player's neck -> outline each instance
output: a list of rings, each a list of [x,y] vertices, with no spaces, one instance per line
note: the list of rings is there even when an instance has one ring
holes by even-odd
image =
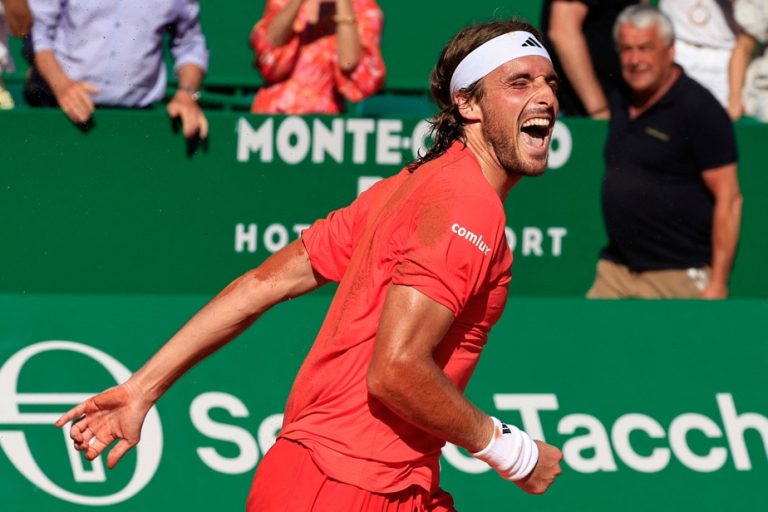
[[[477,160],[486,179],[502,201],[505,200],[509,192],[520,179],[521,175],[511,175],[507,173],[499,161],[493,148],[486,140],[481,132],[479,124],[471,124],[466,126],[467,146],[470,149]]]

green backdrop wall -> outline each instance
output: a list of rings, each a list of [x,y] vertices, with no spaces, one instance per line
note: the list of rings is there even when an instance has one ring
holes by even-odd
[[[110,510],[241,509],[253,470],[275,436],[287,390],[329,303],[331,288],[275,308],[237,341],[185,376],[162,400],[148,422],[142,447],[113,472],[78,457],[50,422],[70,404],[127,376],[223,285],[298,235],[302,226],[348,202],[374,180],[397,171],[424,141],[423,118],[265,117],[211,111],[210,143],[191,154],[163,112],[97,111],[91,130],[78,131],[56,110],[0,112],[0,455],[0,489],[4,511],[77,510],[96,505]],[[605,240],[598,205],[605,123],[568,119],[558,122],[548,174],[522,182],[507,199],[508,237],[515,255],[512,297],[467,392],[482,409],[516,423],[564,449],[564,474],[547,496],[530,497],[476,464],[461,451],[447,446],[442,460],[443,480],[463,512],[499,509],[641,511],[654,510],[741,511],[768,510],[764,487],[768,471],[768,405],[765,388],[768,277],[765,273],[768,177],[763,173],[768,125],[740,121],[736,127],[741,158],[740,177],[745,196],[743,235],[729,301],[587,301],[581,298],[591,282],[597,252]]]
[[[192,154],[163,113],[101,110],[89,132],[76,129],[56,110],[0,112],[0,241],[0,487],[4,510],[79,510],[88,505],[114,510],[241,508],[253,470],[275,436],[287,390],[327,307],[332,288],[274,309],[240,339],[186,376],[159,404],[144,433],[144,445],[113,472],[77,457],[51,422],[68,405],[127,376],[224,284],[297,236],[302,226],[348,202],[374,180],[397,171],[426,139],[422,118],[268,117],[211,112],[211,141]],[[463,512],[516,508],[550,511],[581,510],[768,510],[763,485],[768,474],[768,403],[765,396],[767,290],[765,233],[768,219],[765,143],[768,125],[740,121],[736,127],[741,157],[740,175],[745,197],[743,235],[729,302],[581,300],[591,280],[597,252],[604,241],[599,205],[605,123],[586,120],[559,121],[547,175],[522,182],[507,199],[508,237],[515,255],[512,297],[467,392],[481,408],[517,424],[565,449],[564,475],[548,495],[531,498],[474,463],[461,451],[449,446],[442,457],[443,480]]]
[[[173,133],[164,112],[97,111],[93,129],[84,133],[74,128],[59,110],[5,112],[0,115],[0,217],[0,237],[6,249],[0,252],[0,293],[212,293],[298,235],[303,226],[350,202],[371,180],[397,172],[413,155],[424,139],[426,124],[422,118],[396,118],[266,117],[210,112],[211,134],[208,145],[189,157],[181,135]],[[549,170],[544,177],[522,181],[507,199],[508,237],[515,254],[511,294],[530,296],[583,296],[591,282],[598,252],[605,242],[599,198],[603,167],[601,154],[606,126],[605,122],[568,119],[558,122]],[[768,273],[763,271],[767,258],[768,204],[764,199],[768,187],[764,141],[768,139],[768,125],[746,122],[736,125],[740,156],[740,178],[745,198],[742,239],[732,281],[734,297],[767,297]]]
[[[454,494],[459,511],[517,510],[560,511],[767,511],[765,484],[768,474],[768,404],[765,393],[765,371],[768,355],[765,327],[768,304],[765,300],[734,300],[721,303],[513,298],[491,338],[467,393],[483,410],[520,425],[564,450],[564,472],[546,496],[530,497],[450,445],[441,459],[442,485]],[[207,296],[76,295],[0,296],[0,489],[4,511],[74,511],[98,504],[110,511],[242,510],[254,468],[273,441],[290,383],[328,304],[323,294],[301,298],[270,311],[239,339],[191,371],[158,403],[156,413],[147,420],[140,447],[111,472],[98,461],[91,465],[69,450],[70,444],[51,423],[71,403],[123,379],[206,300]]]
[[[271,311],[237,341],[191,372],[160,402],[145,431],[143,445],[112,472],[72,454],[51,420],[76,400],[125,378],[219,288],[296,236],[302,226],[353,199],[371,180],[393,173],[412,156],[423,135],[422,118],[272,118],[209,112],[212,133],[208,146],[191,155],[160,109],[155,112],[97,111],[93,130],[80,133],[57,111],[0,112],[0,408],[0,493],[5,511],[79,510],[91,505],[117,511],[241,509],[253,470],[275,436],[287,390],[329,302],[331,288]],[[679,301],[583,301],[604,236],[598,207],[604,123],[568,119],[559,123],[552,168],[545,177],[520,183],[507,201],[508,235],[516,248],[512,296],[467,392],[482,409],[516,423],[565,449],[564,474],[546,496],[529,497],[450,446],[444,451],[442,480],[462,512],[495,510],[768,511],[764,482],[768,476],[768,405],[765,394],[768,277],[765,272],[768,180],[764,172],[768,126],[743,121],[736,125],[741,158],[740,177],[745,196],[743,236],[732,284],[733,300],[714,303]],[[540,2],[447,2],[411,4],[380,0],[386,16],[383,46],[389,91],[422,91],[439,49],[460,26],[492,17],[523,15],[537,24]],[[208,85],[223,90],[259,86],[246,36],[262,10],[263,1],[202,2],[202,22],[212,54]],[[10,82],[16,94],[24,66]]]

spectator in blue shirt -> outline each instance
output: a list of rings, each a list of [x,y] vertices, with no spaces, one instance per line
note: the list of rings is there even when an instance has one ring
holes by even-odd
[[[171,118],[180,118],[185,137],[207,137],[207,121],[197,102],[200,86],[208,65],[208,53],[198,17],[199,6],[196,0],[133,0],[129,2],[118,0],[29,0],[35,20],[32,30],[33,60],[34,66],[25,86],[25,98],[32,106],[59,106],[73,122],[80,124],[90,120],[96,106],[146,107],[163,98],[166,86],[166,68],[163,56],[163,37],[166,30],[170,31],[170,49],[179,86],[167,109]]]

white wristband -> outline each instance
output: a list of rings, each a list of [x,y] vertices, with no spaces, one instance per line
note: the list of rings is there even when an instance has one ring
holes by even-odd
[[[491,416],[495,428],[493,436],[488,444],[482,451],[471,454],[476,458],[487,463],[505,479],[513,481],[519,480],[531,473],[537,463],[539,454],[537,445],[527,434],[513,425],[508,425]]]

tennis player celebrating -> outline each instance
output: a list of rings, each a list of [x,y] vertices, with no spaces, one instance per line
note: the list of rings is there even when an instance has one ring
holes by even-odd
[[[129,380],[71,409],[57,421],[58,427],[76,419],[70,434],[77,448],[92,460],[117,439],[106,460],[110,468],[139,441],[141,426],[148,410],[179,377],[199,361],[234,338],[272,306],[335,280],[340,285],[315,341],[293,384],[279,438],[257,467],[247,505],[249,511],[454,511],[452,499],[438,487],[440,449],[447,440],[463,447],[530,494],[544,493],[560,472],[561,451],[479,410],[463,394],[489,333],[505,308],[512,258],[505,236],[504,198],[521,177],[543,174],[558,106],[555,94],[557,78],[535,28],[519,20],[491,21],[463,29],[446,45],[431,76],[432,94],[441,110],[433,120],[434,145],[416,162],[362,194],[355,202],[316,222],[296,241],[229,285],[195,315]]]

